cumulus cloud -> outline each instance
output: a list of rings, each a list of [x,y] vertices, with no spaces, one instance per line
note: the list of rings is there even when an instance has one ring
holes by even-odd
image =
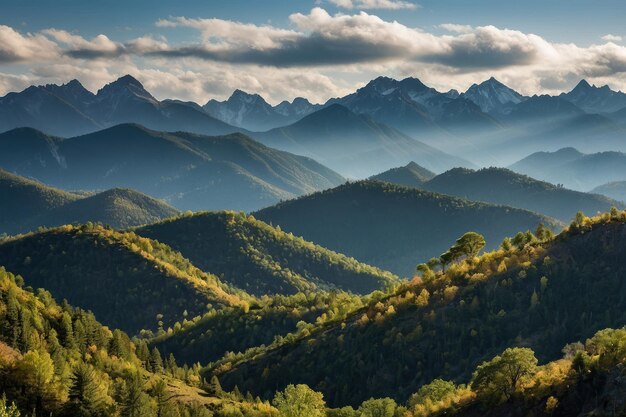
[[[112,41],[105,35],[101,34],[89,40],[64,30],[48,29],[41,32],[52,39],[65,46],[65,54],[77,58],[84,58],[113,57],[121,55],[124,51],[123,45]]]
[[[453,88],[463,90],[473,83],[494,76],[527,94],[567,88],[583,77],[597,83],[609,81],[617,88],[626,88],[626,47],[617,44],[615,34],[600,43],[584,47],[573,44],[551,42],[537,35],[495,26],[472,26],[450,23],[440,25],[432,32],[380,17],[365,11],[331,14],[319,6],[306,13],[294,13],[289,18],[289,26],[258,25],[221,19],[202,19],[182,17],[167,17],[156,22],[158,34],[120,41],[103,34],[90,38],[62,29],[49,29],[36,33],[21,33],[7,26],[0,26],[0,91],[25,82],[53,82],[79,78],[95,89],[125,73],[136,76],[159,98],[170,97],[204,102],[211,97],[223,98],[236,88],[261,93],[269,99],[277,101],[303,94],[318,102],[349,92],[379,74],[401,77],[416,76],[442,90]],[[163,35],[180,28],[196,30],[197,36],[185,42],[170,43]],[[379,1],[354,0],[335,0],[345,6],[383,4]]]
[[[622,36],[610,34],[609,34],[602,36],[602,38],[601,39],[607,42],[621,42],[623,38],[622,37]]]
[[[308,14],[297,13],[290,16],[290,21],[299,31],[284,30],[269,26],[257,26],[235,22],[220,21],[216,19],[202,20],[193,20],[178,18],[156,22],[159,26],[164,27],[181,25],[198,29],[202,32],[205,42],[201,44],[183,46],[159,53],[168,56],[184,56],[224,62],[256,64],[280,67],[301,66],[317,66],[340,65],[405,58],[419,47],[425,52],[438,47],[437,41],[433,36],[405,26],[397,22],[387,22],[374,15],[364,12],[354,15],[331,15],[323,9],[315,8]]]
[[[386,9],[390,10],[409,9],[417,9],[417,4],[408,1],[396,0],[329,0],[330,3],[338,7],[349,9],[358,9],[362,10],[375,9]]]
[[[154,53],[168,49],[168,45],[164,39],[156,39],[149,36],[145,36],[128,41],[124,43],[115,42],[110,39],[104,34],[100,34],[90,40],[84,38],[79,35],[73,34],[64,30],[50,29],[45,29],[42,33],[63,46],[63,53],[70,57],[80,59],[92,59],[111,58],[133,54],[138,55]]]
[[[42,34],[21,34],[8,26],[0,25],[0,64],[13,63],[27,61],[38,61],[52,58],[58,55],[58,49],[57,45]]]
[[[269,26],[257,26],[214,19],[207,20],[174,18],[157,22],[161,27],[183,26],[196,28],[201,31],[204,40],[202,44],[189,45],[156,52],[166,56],[189,57],[225,62],[245,64],[255,64],[280,67],[301,66],[327,66],[408,60],[418,62],[436,63],[463,68],[497,68],[506,66],[527,64],[547,53],[552,53],[550,44],[539,36],[488,26],[476,28],[450,24],[444,25],[447,30],[454,31],[454,35],[436,36],[416,28],[412,28],[395,21],[386,21],[377,16],[363,12],[352,15],[339,14],[331,15],[324,9],[316,7],[307,14],[297,13],[291,15],[290,20],[298,31],[280,29]]]

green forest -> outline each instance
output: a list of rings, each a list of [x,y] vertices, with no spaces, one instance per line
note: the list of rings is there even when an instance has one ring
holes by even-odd
[[[625,407],[626,390],[620,380],[626,360],[626,336],[622,284],[626,213],[616,210],[591,218],[579,213],[568,228],[556,236],[545,226],[504,239],[497,250],[483,252],[486,241],[476,232],[463,233],[442,255],[417,265],[413,279],[361,296],[337,290],[256,297],[234,289],[199,270],[163,243],[95,225],[57,228],[4,240],[2,247],[27,246],[33,257],[42,256],[35,243],[44,239],[47,248],[69,250],[58,236],[65,235],[84,252],[87,244],[102,248],[106,243],[129,252],[119,258],[128,269],[135,255],[164,269],[152,277],[166,293],[175,291],[165,283],[175,281],[177,290],[195,291],[195,297],[212,297],[214,304],[196,317],[190,311],[172,325],[160,321],[155,328],[127,332],[100,323],[94,314],[65,300],[59,304],[48,290],[35,289],[27,273],[42,274],[32,261],[14,263],[25,267],[18,276],[0,268],[0,416],[304,416],[385,417],[509,415],[568,416],[575,410],[601,415]],[[59,277],[58,290],[66,300],[74,294]],[[72,267],[59,261],[55,266],[69,279]],[[116,291],[107,280],[101,295]],[[137,297],[136,302],[146,308],[151,302]],[[140,281],[124,280],[124,285],[143,285]],[[118,318],[104,315],[107,322]]]

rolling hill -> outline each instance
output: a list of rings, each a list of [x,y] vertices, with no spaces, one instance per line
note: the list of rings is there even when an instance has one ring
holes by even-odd
[[[199,376],[199,367],[179,367],[174,356],[164,356],[155,348],[149,349],[145,340],[131,337],[118,329],[113,329],[99,322],[93,313],[71,306],[65,301],[57,303],[51,293],[42,288],[35,293],[28,287],[23,287],[24,279],[0,267],[0,356],[2,360],[2,375],[0,389],[3,393],[0,408],[2,414],[18,417],[37,411],[36,415],[57,416],[95,416],[124,415],[130,407],[139,415],[185,416],[210,417],[214,411],[218,415],[236,415],[250,417],[278,413],[270,405],[253,399],[249,400],[222,390],[210,390],[208,384],[202,383]]]
[[[67,224],[94,222],[101,223],[115,228],[122,229],[156,222],[166,218],[174,216],[179,213],[176,209],[160,201],[130,189],[122,189],[116,188],[92,195],[54,209],[47,213],[30,220],[31,230],[36,227],[43,226],[49,227]]]
[[[319,289],[337,289],[363,294],[384,288],[398,282],[398,278],[391,274],[358,262],[282,231],[242,213],[226,212],[211,212],[187,215],[137,229],[137,234],[165,243],[179,252],[200,268],[218,275],[226,282],[255,295],[272,293],[291,294],[301,291],[311,291]]]
[[[16,234],[31,231],[43,226],[57,226],[67,224],[92,222],[105,224],[117,228],[124,228],[151,223],[176,215],[178,211],[164,203],[130,189],[114,189],[91,195],[70,193],[0,170],[0,233]]]
[[[221,283],[217,277],[199,270],[179,254],[164,244],[128,232],[124,233],[98,226],[72,226],[68,225],[0,241],[0,264],[20,275],[27,277],[26,285],[36,288],[45,288],[53,293],[55,297],[68,300],[72,304],[95,313],[104,324],[127,331],[133,335],[143,329],[155,329],[161,324],[167,327],[189,315],[193,317],[203,314],[207,309],[207,304],[213,304],[217,308],[221,306],[243,306],[250,297]]]
[[[266,147],[241,134],[213,137],[180,132],[174,133],[156,132],[137,125],[120,125],[91,134],[67,139],[53,138],[32,129],[17,129],[0,135],[0,166],[9,171],[36,179],[56,187],[67,189],[87,189],[132,188],[164,200],[181,209],[225,209],[252,210],[272,204],[280,200],[338,185],[344,180],[340,175],[310,159]]]
[[[584,191],[590,190],[608,182],[625,180],[626,176],[626,153],[609,151],[589,154],[583,154],[572,148],[566,148],[555,152],[540,152],[532,154],[510,166],[511,170],[557,184],[562,184],[568,188]]]
[[[615,211],[592,220],[584,218],[557,237],[542,243],[526,239],[516,239],[513,245],[451,267],[445,273],[432,271],[379,301],[373,300],[365,307],[340,322],[308,329],[282,342],[252,350],[243,355],[213,363],[206,373],[216,372],[225,387],[237,386],[258,393],[282,387],[295,380],[322,391],[330,404],[357,404],[370,397],[390,397],[403,401],[422,384],[441,378],[465,382],[478,364],[513,346],[532,347],[541,363],[560,358],[564,344],[590,337],[600,329],[625,325],[624,304],[626,288],[623,284],[624,266],[622,260],[626,254],[626,213]]]
[[[591,191],[594,193],[601,194],[614,199],[622,202],[626,201],[626,181],[614,181],[598,186]]]
[[[354,178],[363,178],[393,167],[414,161],[428,169],[438,172],[456,166],[472,166],[469,162],[457,157],[454,157],[413,139],[393,128],[375,121],[372,117],[357,114],[338,104],[332,104],[307,116],[291,125],[255,135],[259,140],[269,146],[308,156],[315,159],[346,176]]]
[[[27,219],[40,215],[56,208],[61,207],[73,201],[80,199],[78,195],[49,187],[38,182],[14,175],[0,169],[0,233],[14,233],[20,230],[20,225]]]
[[[455,239],[470,230],[484,234],[490,248],[497,247],[504,238],[522,230],[534,230],[540,222],[558,229],[559,221],[520,209],[464,200],[440,194],[374,181],[362,181],[343,185],[333,189],[292,200],[256,212],[254,216],[259,219],[328,248],[355,258],[360,261],[405,276],[411,276],[417,263],[422,262],[445,251]]]
[[[420,188],[421,185],[435,177],[436,174],[422,167],[414,162],[411,162],[404,167],[393,168],[379,174],[370,177],[370,179],[410,187]]]
[[[477,201],[481,201],[525,209],[567,222],[572,220],[577,211],[582,211],[591,215],[609,210],[612,206],[619,207],[624,205],[619,202],[600,195],[570,190],[501,168],[486,168],[475,171],[470,169],[456,168],[435,177],[421,185],[422,189]]]

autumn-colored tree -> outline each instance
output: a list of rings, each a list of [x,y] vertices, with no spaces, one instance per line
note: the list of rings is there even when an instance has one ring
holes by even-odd
[[[325,417],[325,402],[322,394],[313,390],[306,385],[302,384],[296,385],[288,385],[283,392],[277,392],[273,400],[273,404],[280,412],[283,417]]]

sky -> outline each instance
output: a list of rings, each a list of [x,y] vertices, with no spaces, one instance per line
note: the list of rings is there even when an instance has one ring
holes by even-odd
[[[33,84],[64,83],[76,78],[93,92],[124,74],[134,75],[157,99],[172,98],[205,103],[210,99],[225,99],[236,89],[260,94],[273,105],[302,95],[317,103],[350,93],[380,75],[398,78],[415,77],[443,92],[453,88],[462,91],[493,76],[524,94],[554,94],[571,89],[580,79],[626,91],[626,3],[622,0],[292,0],[98,0],[3,0],[0,4],[0,96]]]

